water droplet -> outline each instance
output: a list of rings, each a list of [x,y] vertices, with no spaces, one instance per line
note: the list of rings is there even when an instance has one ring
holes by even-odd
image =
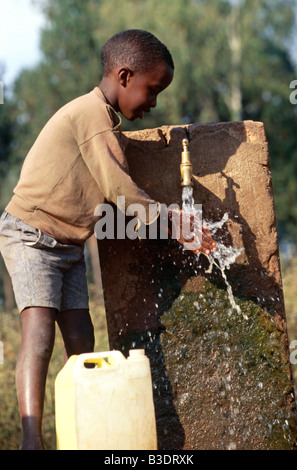
[[[236,450],[237,448],[237,446],[235,442],[230,442],[227,448],[229,450]]]
[[[227,247],[223,244],[217,241],[216,250],[209,255],[205,255],[209,261],[209,268],[204,272],[212,274],[213,266],[215,266],[220,270],[227,288],[228,295],[232,308],[237,311],[238,315],[242,313],[240,308],[235,301],[230,283],[228,281],[225,270],[230,268],[231,264],[235,263],[236,259],[244,250],[243,248]],[[193,189],[190,185],[183,188],[182,195],[182,208],[184,212],[195,215],[200,221],[202,216],[201,211],[196,209],[193,196]],[[229,220],[229,216],[226,212],[220,221],[216,222],[203,221],[203,225],[214,235],[218,229],[222,228],[224,224]],[[243,319],[248,320],[247,316],[243,314]],[[197,231],[201,231],[201,227],[197,227]],[[201,253],[199,253],[196,258],[199,259]]]

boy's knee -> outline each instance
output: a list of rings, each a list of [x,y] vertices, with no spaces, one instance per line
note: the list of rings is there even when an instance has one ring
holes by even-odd
[[[48,346],[44,344],[40,343],[38,343],[34,345],[33,349],[35,357],[37,357],[41,359],[49,360],[51,357],[53,345],[52,344]]]
[[[35,307],[22,310],[22,341],[21,350],[26,351],[26,355],[33,354],[36,358],[45,359],[50,359],[51,356],[55,338],[55,314],[54,310],[50,309]]]
[[[75,354],[79,354],[85,352],[89,352],[93,351],[95,341],[94,336],[94,329],[91,318],[87,310],[76,310],[72,311],[68,311],[58,315],[58,322],[64,341],[68,355]]]
[[[92,352],[94,348],[95,339],[94,332],[94,328],[92,323],[85,324],[77,331],[64,337],[65,346],[67,351],[71,350],[71,354],[78,354],[88,352]]]
[[[92,351],[94,347],[95,340],[94,331],[94,327],[92,323],[91,322],[89,323],[84,325],[81,332],[81,339],[82,341],[90,351]]]

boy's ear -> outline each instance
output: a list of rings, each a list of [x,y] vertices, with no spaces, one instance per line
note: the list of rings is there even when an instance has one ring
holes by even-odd
[[[122,67],[118,72],[118,76],[119,80],[121,86],[126,87],[130,79],[133,75],[133,71],[130,69],[126,67]]]

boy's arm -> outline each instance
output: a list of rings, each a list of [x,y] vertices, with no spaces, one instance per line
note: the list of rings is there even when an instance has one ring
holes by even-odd
[[[108,130],[96,135],[80,146],[81,154],[90,172],[97,183],[107,201],[117,204],[117,196],[125,196],[125,210],[132,204],[136,204],[140,205],[145,209],[137,214],[142,223],[148,224],[154,221],[158,216],[158,204],[144,191],[137,186],[128,173],[128,165],[119,140],[115,132]]]
[[[127,169],[128,165],[119,141],[115,133],[110,130],[105,132],[98,134],[80,146],[82,156],[90,172],[100,188],[107,201],[117,204],[117,196],[125,196],[125,210],[130,205],[135,204],[143,206],[143,210],[138,213],[138,217],[143,224],[152,224],[159,216],[159,204],[143,191],[136,184],[129,175]],[[165,230],[172,236],[179,231],[179,237],[174,237],[183,245],[192,247],[188,248],[195,253],[204,252],[206,255],[215,250],[215,243],[212,239],[208,231],[202,228],[199,236],[199,244],[189,244],[188,240],[183,236],[182,219],[182,212],[174,214],[166,211],[165,218],[168,218]],[[162,221],[158,220],[162,229]],[[180,225],[181,230],[175,228]]]

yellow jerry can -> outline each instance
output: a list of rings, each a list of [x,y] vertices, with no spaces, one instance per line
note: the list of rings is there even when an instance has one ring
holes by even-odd
[[[57,376],[55,383],[55,411],[57,446],[57,450],[157,450],[157,441],[155,415],[153,400],[151,372],[149,360],[142,349],[130,350],[127,360],[120,351],[115,351],[83,354],[76,356],[71,356]]]

